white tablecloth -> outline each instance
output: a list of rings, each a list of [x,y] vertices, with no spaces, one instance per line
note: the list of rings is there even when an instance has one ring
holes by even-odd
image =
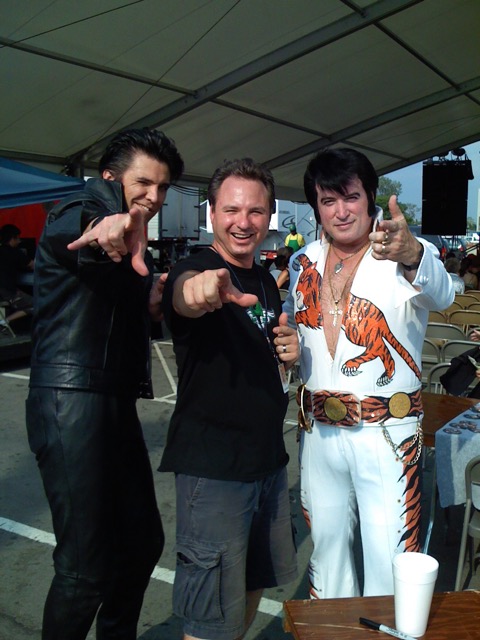
[[[437,482],[439,493],[439,499],[441,507],[463,504],[466,500],[465,489],[465,468],[468,462],[474,457],[480,455],[480,403],[479,403],[446,424],[435,434],[435,454],[436,460]],[[474,487],[473,500],[478,509],[480,503],[480,490],[477,495]]]

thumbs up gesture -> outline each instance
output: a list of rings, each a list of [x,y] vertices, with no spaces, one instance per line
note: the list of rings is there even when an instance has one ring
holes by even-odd
[[[397,195],[392,195],[389,200],[388,205],[391,216],[391,220],[384,220],[379,223],[375,231],[370,234],[369,238],[372,243],[373,257],[378,260],[389,260],[407,265],[411,265],[419,262],[422,251],[422,245],[413,235],[410,230],[407,222],[397,202]]]
[[[273,328],[273,331],[276,335],[274,342],[278,358],[285,364],[287,368],[295,363],[299,357],[299,344],[296,330],[288,326],[288,313],[282,312],[279,318],[279,325]]]

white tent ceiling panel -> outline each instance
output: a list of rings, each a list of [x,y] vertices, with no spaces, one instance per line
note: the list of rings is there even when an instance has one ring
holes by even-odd
[[[99,138],[111,132],[112,122],[119,128],[128,126],[132,116],[135,118],[144,116],[160,105],[167,104],[171,99],[171,94],[160,89],[152,89],[145,97],[142,85],[125,80],[102,75],[79,68],[68,71],[65,65],[57,63],[55,67],[51,66],[49,82],[55,85],[55,92],[33,91],[22,91],[20,84],[14,84],[18,102],[0,101],[1,123],[5,128],[2,134],[2,147],[28,152],[36,152],[33,144],[40,147],[45,154],[69,156],[77,150],[93,143]],[[96,91],[91,90],[92,85],[96,87]],[[31,82],[35,87],[35,77]],[[24,75],[25,83],[29,80]]]
[[[394,152],[401,157],[410,157],[419,146],[429,149],[437,149],[448,134],[449,139],[463,140],[467,139],[474,120],[477,124],[477,137],[480,130],[480,114],[473,104],[466,98],[458,98],[447,103],[433,107],[427,111],[421,111],[363,134],[355,137],[353,142],[373,148]],[[453,146],[446,145],[442,150],[448,152]]]
[[[186,54],[170,72],[168,80],[176,84],[185,84],[185,76],[195,73],[195,87],[200,74],[203,85],[232,72],[245,65],[255,64],[257,60],[329,24],[331,20],[337,20],[349,13],[348,9],[336,0],[323,0],[319,3],[308,0],[297,0],[294,6],[287,0],[265,0],[259,5],[258,0],[244,0],[238,3],[233,1],[218,3],[207,3],[204,7],[207,16],[212,16],[203,38],[187,36]],[[180,39],[191,33],[191,25],[187,24],[178,34]],[[215,14],[211,12],[214,7],[218,10]],[[223,16],[219,16],[219,7]]]
[[[229,102],[256,109],[275,117],[289,120],[318,132],[335,132],[356,122],[393,108],[399,103],[403,104],[448,87],[447,83],[415,60],[410,54],[394,46],[380,33],[368,28],[365,33],[353,35],[347,42],[337,42],[253,81],[227,94],[224,98]],[[393,79],[387,77],[386,58],[395,75],[395,85],[392,91],[384,90]],[[348,60],[355,60],[355,64],[349,64]]]
[[[313,136],[283,126],[217,106],[206,105],[197,110],[194,122],[187,114],[169,124],[168,133],[180,148],[187,148],[192,161],[192,167],[186,162],[186,171],[190,174],[191,168],[201,166],[203,175],[210,176],[216,167],[219,154],[224,154],[220,161],[227,157],[239,157],[251,155],[251,150],[254,144],[257,149],[256,159],[266,162],[270,157],[274,157],[283,151],[286,145],[306,144],[315,140]]]
[[[84,0],[21,0],[0,0],[0,87],[0,154],[15,159],[59,167],[72,162],[90,174],[112,133],[129,126],[159,127],[176,140],[185,159],[188,176],[203,183],[223,158],[249,154],[271,166],[281,189],[302,191],[302,175],[309,156],[327,144],[359,144],[382,173],[478,139],[480,128],[480,48],[478,44],[480,0],[321,0],[240,0]]]
[[[171,82],[175,74],[172,70],[179,65],[189,72],[182,74],[179,80],[184,88],[196,88],[198,81],[198,73],[193,73],[192,64],[195,60],[195,54],[191,55],[190,59],[183,61],[187,50],[201,39],[210,26],[224,11],[221,3],[206,3],[211,9],[185,11],[185,5],[199,6],[198,2],[181,3],[172,1],[145,0],[141,3],[133,3],[116,12],[104,14],[79,24],[75,24],[60,31],[50,45],[47,35],[38,41],[38,46],[49,47],[59,54],[67,54],[82,61],[104,65],[126,72],[148,76],[152,82],[159,80]],[[72,20],[69,15],[64,17],[65,22]],[[92,38],[92,31],[98,37]],[[90,15],[95,14],[95,10],[91,10]]]
[[[458,81],[464,81],[478,74],[480,65],[480,48],[478,44],[478,38],[480,15],[480,3],[476,0],[468,0],[460,2],[449,0],[429,0],[415,6],[408,10],[384,21],[384,25],[427,61],[447,75]]]

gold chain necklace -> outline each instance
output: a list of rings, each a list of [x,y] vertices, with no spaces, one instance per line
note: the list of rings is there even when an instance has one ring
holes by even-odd
[[[339,256],[333,244],[330,245],[334,253],[338,260],[338,262],[334,266],[334,274],[336,275],[340,273],[344,266],[344,262],[357,254],[369,244],[369,240],[368,242],[353,253],[343,258]]]
[[[333,327],[336,327],[337,321],[337,317],[343,315],[343,311],[339,309],[339,304],[342,299],[351,279],[351,276],[349,276],[346,281],[342,291],[338,299],[335,298],[335,296],[332,284],[331,277],[329,277],[329,285],[332,297],[332,300],[334,304],[334,310],[330,309],[328,313],[333,316]]]
[[[333,287],[331,274],[329,277],[328,281],[334,307],[334,310],[330,309],[328,313],[333,316],[333,327],[336,327],[338,317],[343,315],[343,311],[339,307],[339,303],[343,298],[348,286],[352,284],[359,262],[358,262],[352,272],[347,278],[344,286],[339,297],[336,298]],[[369,243],[367,243],[354,253],[346,258],[352,257],[357,254],[358,254],[361,249],[365,249]],[[338,263],[334,267],[334,273],[337,274],[343,267],[343,263],[337,271]],[[335,255],[339,257],[336,253],[332,245],[330,245],[334,251]]]

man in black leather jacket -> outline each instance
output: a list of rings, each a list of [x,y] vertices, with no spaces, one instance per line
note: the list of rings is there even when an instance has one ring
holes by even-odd
[[[29,395],[27,401],[27,427],[30,446],[35,454],[49,502],[57,544],[53,554],[55,573],[44,608],[42,640],[84,640],[97,615],[97,639],[134,640],[144,593],[152,570],[163,550],[164,536],[156,501],[152,473],[136,408],[136,397],[152,397],[149,373],[149,313],[158,315],[161,287],[151,289],[153,265],[150,254],[146,252],[145,225],[163,204],[169,185],[180,178],[184,164],[173,142],[160,133],[144,129],[120,132],[111,142],[99,164],[101,179],[88,180],[83,193],[66,199],[52,210],[37,249],[34,284],[33,346]]]

